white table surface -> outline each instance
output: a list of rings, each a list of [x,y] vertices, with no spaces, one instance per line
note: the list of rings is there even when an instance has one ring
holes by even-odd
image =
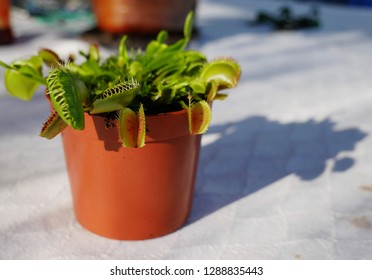
[[[69,187],[60,139],[49,141],[38,137],[40,125],[48,114],[48,106],[42,96],[42,89],[30,104],[7,97],[4,88],[0,85],[0,259],[372,259],[372,253],[372,62],[372,10],[328,5],[321,5],[322,28],[315,30],[284,32],[272,32],[268,27],[252,27],[248,23],[259,9],[275,12],[284,3],[289,3],[300,14],[308,11],[308,5],[289,2],[262,0],[199,0],[197,24],[201,34],[192,46],[206,52],[209,58],[222,55],[232,56],[241,63],[243,72],[240,84],[226,101],[214,103],[212,126],[204,137],[193,210],[187,224],[175,233],[160,238],[143,241],[116,241],[97,236],[83,229],[76,221],[73,214]],[[8,62],[37,51],[41,47],[48,47],[65,54],[86,48],[87,44],[74,35],[67,35],[66,30],[50,29],[17,13],[13,22],[14,31],[18,39],[15,45],[0,47],[0,60]]]

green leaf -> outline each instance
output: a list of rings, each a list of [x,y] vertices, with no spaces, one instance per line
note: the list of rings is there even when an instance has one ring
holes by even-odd
[[[140,81],[142,80],[143,66],[139,61],[134,61],[130,64],[129,71],[130,76],[134,77],[136,80]]]
[[[31,100],[40,83],[28,77],[23,75],[18,71],[7,69],[5,72],[5,86],[10,95],[22,100],[27,101]]]
[[[161,44],[165,43],[165,42],[168,38],[168,32],[163,30],[159,32],[157,38],[157,40],[156,41]]]
[[[118,120],[119,124],[119,132],[122,142],[122,146],[130,148],[139,148],[145,146],[145,135],[146,131],[145,126],[145,117],[143,105],[141,104],[138,114],[129,108],[125,108],[120,111]]]
[[[91,95],[88,90],[84,82],[78,78],[74,76],[73,76],[75,87],[76,85],[77,90],[79,93],[80,94],[83,106],[87,108],[90,107],[91,107]]]
[[[11,66],[1,61],[0,62],[0,66],[1,66],[7,69],[11,69]]]
[[[154,58],[158,58],[163,51],[167,48],[168,48],[168,45],[164,43],[159,43],[158,41],[154,41],[154,40],[147,45],[144,58],[146,62],[151,62]]]
[[[40,133],[40,136],[48,139],[51,139],[58,135],[61,132],[67,127],[67,125],[58,114],[56,111],[53,111],[45,123],[44,123]]]
[[[204,81],[199,79],[195,79],[197,80],[193,80],[190,82],[190,86],[194,94],[195,93],[204,93],[206,90],[206,85]]]
[[[59,115],[66,123],[75,129],[81,130],[84,129],[84,111],[82,103],[82,99],[79,91],[79,87],[76,85],[74,77],[67,68],[57,68],[51,71],[47,79],[49,95],[50,95],[52,104]]]
[[[95,99],[89,113],[96,114],[101,113],[110,112],[122,109],[130,104],[139,92],[140,88],[139,84],[133,80],[133,81],[124,82],[116,85],[113,87],[107,88],[104,92],[97,96],[96,101]]]
[[[210,62],[204,66],[200,75],[200,78],[205,80],[207,83],[212,81],[216,83],[218,89],[231,88],[236,86],[240,78],[240,67],[234,60],[226,58],[220,58]]]
[[[214,99],[215,100],[221,100],[221,101],[226,99],[228,96],[227,94],[217,93]]]
[[[38,51],[39,58],[40,56],[44,63],[50,67],[56,67],[63,64],[63,62],[55,52],[51,50],[46,48],[43,48]]]
[[[207,102],[212,102],[216,97],[218,89],[217,84],[213,81],[211,81],[208,85],[206,95],[207,93]]]
[[[203,100],[189,106],[188,110],[189,130],[192,135],[205,133],[209,126],[211,119],[211,109],[209,105],[206,101]]]
[[[98,62],[100,57],[99,50],[99,46],[96,44],[91,44],[89,48],[89,59],[90,61],[94,61]]]
[[[35,92],[40,84],[46,84],[41,72],[42,68],[42,59],[37,56],[33,56],[27,60],[18,60],[14,62],[10,65],[6,65],[7,70],[5,71],[4,80],[5,86],[10,95],[23,100],[27,101],[31,100]]]
[[[191,12],[189,12],[185,20],[183,32],[184,33],[184,37],[188,40],[190,40],[192,35],[193,26],[194,18],[194,14],[191,10]]]
[[[127,48],[125,43],[127,39],[127,36],[123,36],[120,41],[119,46],[119,57],[123,58],[126,62],[128,59],[128,53]]]
[[[138,130],[137,143],[137,147],[141,148],[141,147],[145,146],[146,127],[146,122],[144,109],[143,104],[140,104],[140,107],[138,113]]]
[[[37,70],[32,67],[28,65],[23,65],[16,70],[17,71],[24,76],[29,78],[33,80],[38,83],[46,85],[45,79],[41,76],[41,72],[38,72]]]
[[[81,76],[86,77],[90,79],[98,75],[102,72],[102,70],[99,65],[97,61],[91,60],[89,60],[84,62],[80,65],[77,65],[73,63],[69,64],[70,71],[78,74]]]

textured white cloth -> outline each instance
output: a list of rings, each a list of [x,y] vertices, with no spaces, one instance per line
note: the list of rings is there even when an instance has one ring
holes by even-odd
[[[214,103],[212,126],[204,137],[193,209],[187,224],[177,232],[161,238],[143,241],[116,241],[97,236],[83,229],[75,220],[72,209],[70,193],[60,139],[49,141],[38,137],[40,125],[48,114],[48,105],[42,96],[42,90],[29,104],[6,96],[4,86],[0,86],[0,259],[372,259],[372,249],[372,81],[371,76],[372,54],[372,10],[320,5],[322,24],[321,29],[287,32],[274,32],[267,28],[248,25],[258,10],[275,12],[284,2],[255,0],[199,0],[197,24],[201,35],[191,46],[205,52],[209,58],[224,55],[232,56],[241,64],[243,72],[240,84],[226,101]],[[87,43],[74,36],[65,36],[65,32],[47,28],[30,19],[22,17],[13,22],[18,41],[14,46],[0,46],[0,59],[7,62],[37,51],[41,47],[48,47],[65,54],[86,48]],[[300,14],[309,11],[309,6],[286,1]]]

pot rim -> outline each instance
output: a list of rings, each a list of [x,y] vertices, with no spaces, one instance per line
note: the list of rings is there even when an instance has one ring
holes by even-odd
[[[145,142],[147,143],[167,140],[168,139],[175,138],[183,136],[190,135],[189,129],[188,114],[187,109],[145,116],[146,124],[146,135]],[[82,130],[77,130],[68,126],[62,133],[62,135],[66,133],[71,133],[77,136],[88,138],[94,140],[98,140],[110,142],[121,142],[119,138],[119,134],[117,126],[117,120],[114,119],[108,120],[102,115],[96,115],[86,112],[84,113],[85,121],[85,128]]]

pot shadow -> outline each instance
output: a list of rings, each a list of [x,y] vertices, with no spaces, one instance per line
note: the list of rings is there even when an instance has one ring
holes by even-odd
[[[328,160],[334,160],[332,172],[344,172],[353,166],[355,161],[351,156],[339,156],[340,152],[353,151],[357,143],[363,139],[367,134],[357,128],[351,128],[340,130],[335,129],[335,123],[328,119],[319,122],[312,120],[304,122],[282,123],[270,120],[261,116],[254,116],[239,122],[222,125],[212,126],[204,137],[204,144],[201,150],[193,208],[187,223],[191,224],[216,211],[277,181],[291,174],[298,176],[301,180],[310,181],[321,175],[324,171]]]
[[[93,121],[94,125],[97,135],[98,139],[102,141],[104,146],[107,151],[118,151],[122,147],[121,142],[119,138],[118,128],[116,127],[115,126],[115,122],[109,119],[98,117],[93,117]],[[113,141],[109,141],[106,139],[114,139]]]

